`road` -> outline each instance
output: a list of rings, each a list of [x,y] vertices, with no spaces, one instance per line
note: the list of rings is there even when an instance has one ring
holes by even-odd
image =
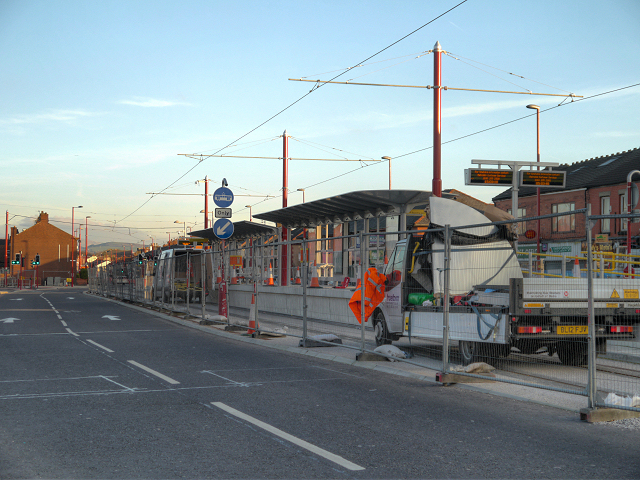
[[[201,332],[126,306],[84,294],[77,288],[11,292],[0,295],[0,478],[524,478],[638,478],[640,474],[640,438],[636,431],[580,422],[577,413],[430,383],[275,350],[265,347]]]

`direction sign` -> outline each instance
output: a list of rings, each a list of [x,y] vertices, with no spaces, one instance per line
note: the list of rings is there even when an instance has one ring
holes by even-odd
[[[215,204],[219,207],[224,208],[231,206],[234,200],[234,196],[231,190],[225,187],[221,187],[216,189],[213,195],[213,199]]]
[[[216,208],[215,211],[215,218],[231,218],[232,216],[232,209],[230,208]]]
[[[213,231],[216,236],[221,240],[228,239],[233,234],[234,230],[234,225],[230,220],[225,218],[221,218],[214,223],[213,227]]]

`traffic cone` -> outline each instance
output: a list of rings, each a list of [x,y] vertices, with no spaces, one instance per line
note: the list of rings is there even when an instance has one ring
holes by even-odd
[[[237,272],[236,268],[233,268],[232,271],[232,275],[230,280],[230,284],[232,285],[236,285],[238,283]]]
[[[579,262],[577,258],[576,258],[574,262],[573,271],[573,277],[577,277],[580,278],[581,276],[581,274]]]
[[[300,268],[301,267],[297,267],[297,270],[295,280],[295,284],[297,285],[301,285]]]
[[[269,277],[268,277],[266,285],[269,286],[275,286],[273,275],[273,272],[272,267],[270,262],[269,267]]]
[[[216,282],[216,284],[220,284],[222,281],[221,273],[221,269],[219,265],[218,270],[218,272]]]
[[[255,297],[253,293],[252,295],[249,316],[249,327],[246,334],[250,335],[254,334],[256,330],[259,326],[257,323],[256,319],[255,302]]]
[[[312,269],[312,276],[311,281],[309,287],[312,288],[320,288],[319,280],[318,279],[317,270],[315,262],[314,263]]]

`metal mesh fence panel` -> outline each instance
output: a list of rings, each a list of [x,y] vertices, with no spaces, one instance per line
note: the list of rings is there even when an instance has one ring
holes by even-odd
[[[450,237],[451,253],[448,267],[450,275],[449,292],[449,337],[451,348],[449,354],[449,368],[463,374],[473,375],[474,371],[484,374],[491,370],[495,380],[584,395],[587,393],[588,314],[588,284],[577,269],[567,276],[566,258],[562,258],[559,270],[551,269],[544,253],[518,248],[518,256],[513,248],[518,246],[513,231],[524,231],[524,225],[533,219],[523,219],[511,222],[479,225],[454,225]],[[584,225],[584,212],[572,213],[549,216],[559,222],[578,223]],[[577,215],[583,215],[582,222],[574,220]],[[605,339],[598,338],[597,344],[602,345]]]
[[[593,375],[594,386],[590,393],[590,406],[625,409],[640,412],[640,341],[637,336],[637,329],[640,325],[640,247],[627,239],[626,246],[609,252],[603,251],[593,237],[588,235],[587,249],[592,261],[587,266],[587,274],[591,277],[593,303],[592,308],[596,328],[600,335],[607,337],[606,344],[597,344],[595,364]],[[595,227],[620,223],[628,228],[638,216],[620,215],[589,216],[588,222]]]

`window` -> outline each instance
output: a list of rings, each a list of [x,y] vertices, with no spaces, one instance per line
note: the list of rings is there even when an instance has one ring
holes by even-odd
[[[600,198],[601,204],[600,215],[608,215],[611,213],[610,196],[604,196]],[[610,228],[610,219],[601,219],[601,230],[600,228],[601,233],[610,233],[611,229]]]
[[[622,214],[627,213],[627,202],[626,197],[627,199],[626,193],[619,196],[620,213]],[[623,218],[622,220],[621,218],[621,231],[622,231],[626,232],[628,227],[628,220],[627,218]]]
[[[524,235],[524,234],[526,230],[526,221],[522,221],[517,223],[517,234],[520,235]],[[526,208],[518,208],[517,212],[518,212],[517,218],[525,218],[526,216]],[[508,209],[507,213],[511,214],[511,209]]]
[[[571,232],[575,231],[575,215],[571,214],[572,215],[565,215],[554,217],[552,219],[552,232]],[[552,207],[552,213],[566,213],[575,210],[575,202],[569,202],[571,203],[553,204]]]

